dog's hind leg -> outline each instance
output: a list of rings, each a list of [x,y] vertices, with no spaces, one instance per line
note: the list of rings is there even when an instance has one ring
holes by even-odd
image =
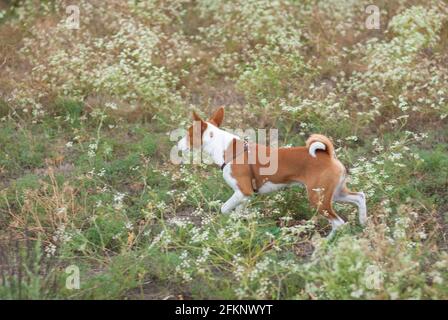
[[[323,187],[319,187],[307,186],[307,191],[310,205],[318,210],[318,212],[327,218],[331,224],[332,230],[327,237],[329,240],[333,237],[337,229],[341,227],[345,223],[343,219],[337,215],[332,206],[332,199],[334,188],[327,185],[327,188]]]
[[[359,216],[359,221],[361,225],[365,225],[367,218],[366,198],[364,192],[352,192],[345,186],[345,182],[343,181],[340,188],[336,191],[333,200],[339,202],[346,202],[356,204],[358,208]]]

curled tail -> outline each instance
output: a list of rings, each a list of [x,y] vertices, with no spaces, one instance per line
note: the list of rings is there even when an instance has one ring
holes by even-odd
[[[318,150],[322,150],[328,153],[331,157],[335,157],[335,154],[334,147],[330,139],[323,135],[317,134],[312,134],[308,139],[306,142],[306,146],[308,149],[309,153],[312,157],[316,157],[316,151]]]

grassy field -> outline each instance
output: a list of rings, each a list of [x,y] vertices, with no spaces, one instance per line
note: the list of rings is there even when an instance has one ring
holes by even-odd
[[[20,1],[4,0],[0,2],[0,299],[448,299],[448,2],[432,0],[369,1],[357,0],[211,0],[183,1],[143,0]],[[222,216],[218,209],[232,193],[215,165],[177,165],[170,163],[170,131],[190,125],[192,109],[206,117],[220,105],[226,106],[225,128],[278,128],[280,145],[302,145],[311,133],[322,133],[332,138],[339,159],[350,169],[350,188],[366,192],[369,218],[366,227],[358,225],[355,206],[336,204],[336,211],[349,222],[329,241],[325,239],[331,226],[309,207],[305,190],[297,187],[274,194],[253,197],[245,210]],[[366,7],[373,2],[380,10],[379,29],[366,29]],[[66,6],[76,4],[79,9],[79,29],[68,28]],[[74,277],[79,269],[79,289]]]

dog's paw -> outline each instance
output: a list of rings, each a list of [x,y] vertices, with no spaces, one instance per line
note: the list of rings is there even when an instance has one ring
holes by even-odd
[[[225,204],[221,206],[221,213],[224,214],[228,214],[230,211],[230,209]]]
[[[367,221],[367,215],[360,215],[359,218],[359,223],[363,226],[365,226]]]

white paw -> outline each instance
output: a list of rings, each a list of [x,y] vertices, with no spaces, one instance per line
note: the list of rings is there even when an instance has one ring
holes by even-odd
[[[338,229],[332,229],[330,233],[327,235],[326,239],[329,240],[333,239],[333,238],[336,234]]]
[[[230,211],[228,207],[228,205],[227,207],[224,203],[224,205],[222,205],[221,209],[221,213],[224,214],[228,214]]]
[[[359,209],[359,221],[361,225],[365,225],[367,221],[367,214],[366,201],[366,197],[364,193],[363,192],[359,192],[358,194],[360,198],[359,205],[358,203]]]
[[[365,225],[367,221],[367,215],[365,214],[360,214],[359,217],[359,221],[361,225]]]

